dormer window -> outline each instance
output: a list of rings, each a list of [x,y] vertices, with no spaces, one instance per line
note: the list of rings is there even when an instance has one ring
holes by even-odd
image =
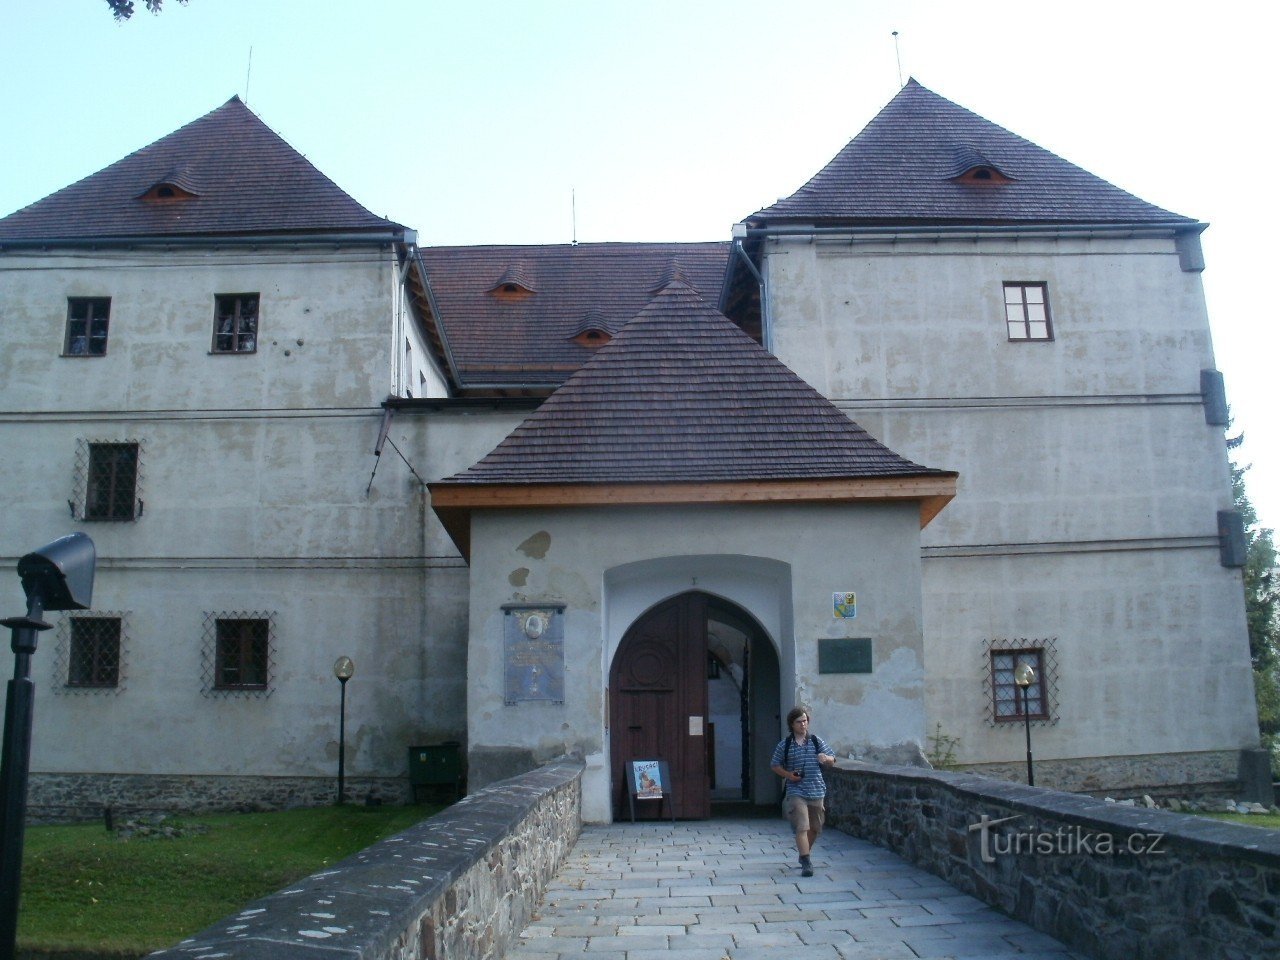
[[[493,286],[489,288],[488,292],[497,299],[505,301],[517,301],[526,299],[534,295],[536,291],[529,279],[528,272],[523,263],[514,263],[509,265]]]
[[[607,320],[601,312],[593,310],[585,314],[568,339],[584,347],[593,350],[609,342],[613,338],[613,333]]]
[[[953,178],[955,182],[982,185],[1001,185],[1011,183],[1012,179],[1008,177],[992,166],[976,166]]]
[[[994,186],[1008,184],[1016,179],[1004,171],[974,144],[960,144],[952,147],[952,160],[947,178],[954,182],[982,186]]]
[[[147,203],[169,203],[180,202],[197,198],[197,194],[191,190],[186,188],[171,180],[162,180],[152,186],[137,198]]]

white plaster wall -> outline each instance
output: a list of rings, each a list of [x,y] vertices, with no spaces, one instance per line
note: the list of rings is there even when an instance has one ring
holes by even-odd
[[[394,265],[389,251],[367,246],[336,251],[307,248],[286,252],[271,249],[86,252],[0,256],[0,300],[6,347],[0,354],[0,410],[83,411],[339,408],[375,406],[394,390],[390,349]],[[253,354],[211,354],[215,294],[259,292],[260,296],[259,344]],[[61,358],[69,296],[112,297],[107,354],[102,357]]]
[[[923,464],[959,471],[958,495],[923,533],[929,728],[960,736],[959,759],[973,762],[1020,757],[1018,737],[984,723],[982,640],[993,637],[1056,637],[1061,655],[1059,721],[1035,733],[1037,757],[1082,757],[1239,748],[1257,742],[1239,573],[1219,566],[1215,512],[1233,505],[1222,428],[1206,425],[1199,392],[1199,372],[1214,363],[1199,274],[1181,271],[1172,239],[1053,240],[1026,238],[857,244],[783,242],[767,246],[774,339],[778,356],[892,449]],[[1003,309],[1002,281],[1047,281],[1054,331],[1052,342],[1008,342]]]
[[[957,762],[1019,760],[1026,750],[1021,725],[987,724],[987,663],[984,640],[1054,640],[1056,646],[1054,724],[1035,724],[1033,739],[1036,756],[1048,759],[1187,752],[1255,747],[1258,737],[1238,572],[1218,566],[1215,547],[1175,550],[926,559],[924,567],[929,730],[939,721],[945,733],[958,737]]]
[[[331,664],[342,653],[354,657],[358,671],[348,688],[348,763],[353,775],[403,776],[407,745],[461,737],[465,730],[464,635],[433,645],[428,609],[433,566],[457,562],[427,555],[426,509],[418,482],[395,454],[386,455],[370,488],[382,400],[392,389],[396,273],[388,251],[369,248],[321,251],[302,249],[140,252],[0,257],[0,299],[6,346],[0,358],[0,486],[0,555],[9,559],[75,529],[94,538],[99,559],[94,611],[127,611],[126,684],[115,694],[64,695],[53,636],[46,634],[34,662],[37,702],[33,771],[330,775],[335,771],[338,691]],[[275,611],[276,630],[270,698],[201,696],[200,654],[206,612]],[[81,495],[73,483],[77,439],[141,441],[140,518],[129,523],[75,522],[66,502]],[[214,294],[256,291],[261,295],[259,351],[251,355],[210,355]],[[112,297],[108,354],[99,358],[62,358],[67,296]],[[426,470],[424,436],[395,424],[392,435],[419,472]],[[7,607],[19,613],[24,603],[16,576],[0,584]],[[451,612],[446,590],[439,616]]]
[[[593,821],[609,820],[608,745],[604,696],[611,656],[629,623],[660,599],[695,588],[738,602],[759,621],[781,652],[784,711],[796,699],[810,704],[832,744],[921,742],[924,734],[922,644],[919,596],[918,509],[910,504],[854,506],[743,506],[485,511],[473,515],[468,686],[471,747],[521,747],[543,757],[570,750],[585,755],[588,765],[584,786],[584,816]],[[565,603],[566,703],[503,704],[502,604],[528,601]],[[843,636],[872,637],[875,669],[868,675],[818,676],[816,639]],[[851,589],[859,591],[859,617],[852,621],[833,617],[831,593]],[[539,532],[550,536],[546,548],[531,549],[526,541]]]

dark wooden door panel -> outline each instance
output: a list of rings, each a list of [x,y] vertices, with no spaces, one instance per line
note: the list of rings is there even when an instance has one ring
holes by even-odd
[[[630,760],[662,759],[668,762],[676,793],[673,798],[676,817],[705,818],[711,810],[706,748],[706,597],[692,592],[663,603],[639,619],[623,637],[610,672],[611,765],[615,787],[615,810],[623,811],[626,800],[625,764]]]

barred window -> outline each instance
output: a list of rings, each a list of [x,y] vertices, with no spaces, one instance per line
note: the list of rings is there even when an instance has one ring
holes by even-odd
[[[265,619],[218,619],[216,623],[215,686],[220,689],[265,689],[268,681],[269,621]]]
[[[1047,283],[1018,281],[1003,283],[1008,339],[1012,341],[1049,341],[1053,339],[1048,300]]]
[[[215,319],[212,353],[251,353],[256,351],[259,310],[259,294],[254,293],[216,295],[215,300]]]
[[[111,443],[89,442],[88,447],[88,459],[84,514],[84,520],[126,521],[135,519],[137,508],[137,490],[139,446],[136,442]]]
[[[78,616],[70,619],[68,661],[66,685],[72,687],[88,687],[97,688],[118,686],[120,678],[121,648],[121,618],[116,616]]]
[[[1049,715],[1045,693],[1045,663],[1044,650],[1037,648],[1015,650],[990,650],[994,715],[995,722],[1019,721],[1026,717],[1039,720],[1048,719]],[[1027,664],[1034,670],[1035,681],[1024,689],[1015,684],[1015,671],[1021,664]]]
[[[106,354],[110,304],[110,297],[73,297],[68,299],[67,319],[63,350],[63,356],[101,356]]]

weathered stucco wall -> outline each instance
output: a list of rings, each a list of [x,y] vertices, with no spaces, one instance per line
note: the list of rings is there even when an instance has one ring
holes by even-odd
[[[512,764],[530,764],[565,751],[585,756],[584,818],[592,823],[611,819],[605,698],[609,664],[623,631],[648,604],[693,588],[733,600],[779,635],[772,636],[783,670],[780,712],[803,700],[822,718],[823,735],[841,750],[855,743],[888,744],[922,740],[924,732],[922,646],[919,597],[918,510],[914,504],[847,506],[733,506],[476,512],[473,516],[468,697],[473,774],[496,753]],[[503,604],[527,601],[564,603],[565,703],[504,703]],[[854,675],[818,675],[817,639],[844,636],[873,638],[873,673]],[[833,617],[832,592],[855,589],[859,597],[858,619],[843,620]],[[650,561],[651,578],[636,573],[637,561]],[[757,734],[776,742],[780,729]],[[779,593],[789,583],[790,597]]]
[[[1020,749],[1016,730],[990,724],[990,644],[1051,641],[1053,721],[1036,730],[1037,755],[1065,760],[1238,750],[1256,745],[1256,724],[1239,572],[1219,563],[1216,511],[1233,506],[1222,427],[1206,424],[1199,374],[1214,363],[1199,273],[1182,272],[1172,238],[923,240],[900,237],[871,242],[786,240],[765,245],[776,354],[890,448],[923,464],[959,471],[958,495],[923,533],[928,729],[958,738],[957,762],[999,762],[1014,758]],[[1007,338],[1002,282],[1047,282],[1054,340],[1012,342]]]
[[[454,652],[425,646],[429,572],[443,561],[425,554],[426,516],[418,482],[394,455],[385,458],[368,493],[383,399],[393,387],[395,269],[388,250],[320,250],[304,246],[294,250],[197,250],[5,257],[0,279],[7,347],[0,360],[0,442],[9,453],[0,464],[7,505],[0,519],[0,550],[9,558],[76,529],[93,537],[99,556],[93,611],[123,616],[121,683],[106,691],[68,688],[65,626],[42,636],[34,662],[37,697],[32,764],[35,785],[43,774],[86,774],[50,788],[57,804],[130,803],[126,786],[143,777],[263,778],[260,798],[236,781],[237,802],[273,802],[283,781],[298,784],[289,802],[327,792],[337,770],[338,685],[330,671],[339,654],[355,657],[358,672],[347,688],[347,773],[355,785],[405,777],[407,745],[462,737],[465,726],[464,646],[458,636]],[[77,445],[83,440],[140,442],[139,517],[130,523],[73,520],[67,502],[82,503],[84,474],[77,474]],[[210,615],[271,615],[272,631],[268,689],[260,693],[212,691]],[[215,294],[260,293],[259,349],[244,355],[211,355]],[[69,296],[110,296],[108,351],[103,357],[61,357]],[[411,462],[424,456],[413,435],[395,434]],[[22,610],[21,590],[15,577],[4,589],[14,610]],[[139,786],[139,801],[155,792]]]

